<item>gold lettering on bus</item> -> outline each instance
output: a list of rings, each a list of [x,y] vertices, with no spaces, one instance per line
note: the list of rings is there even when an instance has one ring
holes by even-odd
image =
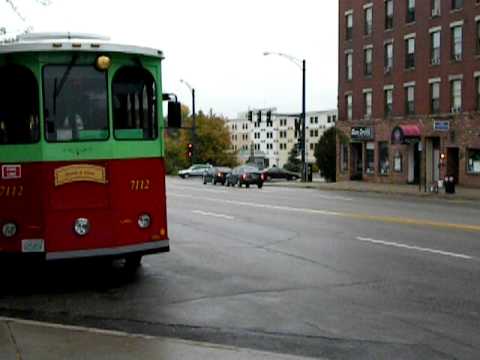
[[[130,190],[133,191],[146,191],[150,190],[150,179],[136,179],[130,181]]]
[[[0,185],[0,197],[12,197],[10,198],[18,197],[22,197],[24,189],[22,185]]]
[[[101,166],[93,165],[84,164],[80,165],[70,165],[62,167],[55,169],[54,173],[55,181],[55,186],[59,186],[70,183],[77,182],[93,182],[103,184],[107,184],[106,176],[106,172],[105,167]]]

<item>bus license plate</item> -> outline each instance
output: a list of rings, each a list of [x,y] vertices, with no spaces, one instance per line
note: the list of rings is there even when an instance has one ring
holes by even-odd
[[[22,240],[22,252],[27,253],[45,252],[44,244],[44,240],[42,239],[24,239],[26,240]]]

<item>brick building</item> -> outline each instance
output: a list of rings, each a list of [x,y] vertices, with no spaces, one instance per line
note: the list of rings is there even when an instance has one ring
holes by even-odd
[[[336,127],[344,133],[337,145],[337,179],[342,180],[355,179],[374,182],[423,184],[428,188],[446,175],[453,176],[459,184],[480,188],[480,0],[339,0],[339,120]]]

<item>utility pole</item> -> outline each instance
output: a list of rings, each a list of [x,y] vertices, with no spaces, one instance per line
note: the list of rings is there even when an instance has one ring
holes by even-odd
[[[194,164],[196,159],[196,151],[199,151],[198,150],[196,142],[196,119],[195,98],[195,90],[189,83],[182,79],[180,79],[180,82],[184,84],[188,87],[191,92],[192,96],[192,122],[191,133],[191,137],[193,148],[193,150],[191,160],[192,164]]]
[[[302,169],[303,167],[302,176],[302,181],[307,182],[308,165],[306,162],[306,104],[306,61],[307,60],[303,59],[302,64],[302,133],[301,135],[303,147],[302,148]]]
[[[302,73],[302,98],[301,129],[300,139],[301,147],[301,151],[302,172],[301,176],[303,182],[307,182],[308,165],[306,161],[306,122],[306,59],[300,60],[290,55],[282,53],[276,52],[264,52],[263,55],[266,56],[273,55],[277,55],[285,58],[292,62],[301,69]]]

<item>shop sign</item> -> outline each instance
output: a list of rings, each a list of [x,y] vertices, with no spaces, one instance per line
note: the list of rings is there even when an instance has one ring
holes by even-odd
[[[374,138],[374,129],[371,127],[352,127],[351,130],[351,140],[373,140]]]
[[[444,132],[448,132],[450,129],[450,121],[446,120],[434,120],[433,126],[433,130],[435,131]]]

